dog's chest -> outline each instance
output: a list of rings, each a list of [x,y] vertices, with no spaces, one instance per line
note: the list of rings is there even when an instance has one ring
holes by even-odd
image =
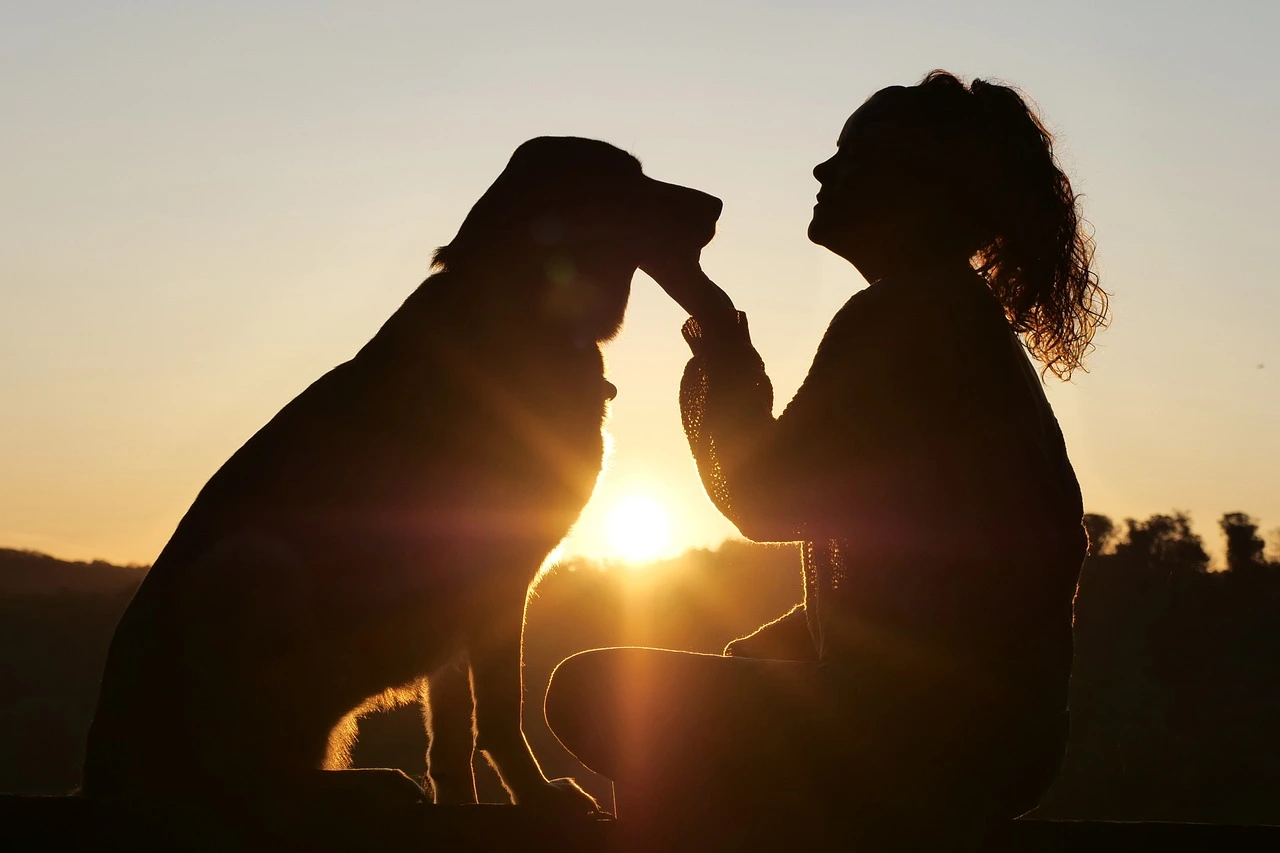
[[[513,475],[554,477],[576,479],[585,476],[594,478],[599,469],[603,449],[602,426],[606,411],[606,383],[597,353],[581,354],[573,353],[543,362],[533,360],[513,372],[505,386],[494,393],[481,392],[480,405],[487,408],[495,428],[493,436],[498,442],[488,450]]]
[[[435,437],[445,427],[448,462],[457,496],[468,502],[522,511],[577,512],[591,494],[603,457],[602,426],[614,388],[604,378],[602,355],[594,345],[582,347],[560,346],[513,348],[506,352],[491,350],[447,371],[452,378],[447,398],[431,415]]]

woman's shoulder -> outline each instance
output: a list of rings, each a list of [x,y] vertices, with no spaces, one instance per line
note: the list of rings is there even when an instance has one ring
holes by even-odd
[[[878,280],[853,294],[837,312],[829,325],[830,330],[848,329],[860,325],[882,330],[888,325],[896,325],[908,319],[913,306],[922,296],[923,290],[919,281],[914,276]]]
[[[866,344],[873,341],[932,342],[935,346],[950,347],[975,338],[1007,335],[1009,330],[1003,310],[983,278],[977,272],[920,270],[907,272],[879,280],[853,295],[837,313],[828,328],[828,337],[844,337],[855,335]]]
[[[875,281],[853,295],[842,308],[840,313],[862,316],[875,312],[906,314],[913,312],[937,313],[942,312],[950,313],[960,309],[1003,315],[996,298],[983,276],[973,269],[925,267],[903,271]]]
[[[974,310],[998,310],[999,304],[985,277],[975,269],[963,267],[931,267],[927,266],[907,271],[873,285],[876,290],[884,289],[886,300],[895,298],[916,305],[933,305],[942,306],[949,310],[964,306]]]

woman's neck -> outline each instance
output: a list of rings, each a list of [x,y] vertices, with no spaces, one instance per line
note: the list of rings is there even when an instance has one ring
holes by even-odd
[[[974,275],[974,270],[968,258],[956,255],[914,251],[904,251],[895,253],[882,252],[861,254],[856,257],[846,257],[866,280],[871,283],[887,280],[918,277],[922,275],[932,276],[953,275]]]

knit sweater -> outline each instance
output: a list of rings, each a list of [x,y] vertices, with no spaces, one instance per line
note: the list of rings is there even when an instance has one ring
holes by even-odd
[[[1041,381],[993,294],[978,276],[951,275],[883,280],[853,296],[833,318],[801,387],[779,418],[772,415],[773,391],[741,313],[735,326],[705,331],[691,318],[682,331],[693,352],[680,385],[683,424],[707,494],[749,540],[802,542],[806,618],[821,660],[854,673],[872,668],[906,683],[971,697],[985,707],[1064,709],[1071,662],[1072,604],[1086,545],[1079,488]]]

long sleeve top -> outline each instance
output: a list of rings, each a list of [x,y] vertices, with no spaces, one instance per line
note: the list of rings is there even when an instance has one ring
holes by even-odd
[[[800,390],[778,418],[772,417],[773,391],[741,313],[735,326],[707,333],[691,318],[682,331],[693,352],[682,379],[681,404],[684,427],[708,496],[744,536],[755,541],[802,541],[806,616],[821,660],[853,669],[874,665],[912,681],[981,697],[984,701],[1064,708],[1071,658],[1072,602],[1085,549],[1080,492],[1059,429],[1039,379],[992,293],[978,276],[884,280],[853,296],[833,318]]]

